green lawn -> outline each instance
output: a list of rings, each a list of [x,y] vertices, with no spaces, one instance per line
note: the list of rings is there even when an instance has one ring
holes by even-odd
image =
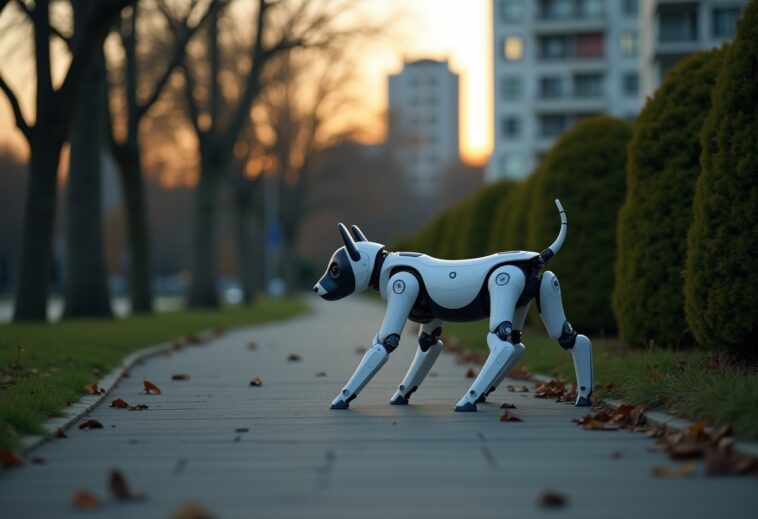
[[[627,350],[615,340],[593,338],[595,383],[599,386],[592,396],[603,398],[621,399],[629,403],[657,409],[691,420],[706,418],[711,425],[733,424],[737,435],[745,439],[758,440],[758,372],[754,369],[739,367],[722,355],[710,352],[696,351],[677,352],[655,348],[644,350]],[[570,354],[566,352],[540,330],[531,331],[527,326],[524,337],[526,351],[521,362],[530,372],[562,377],[571,382],[575,380]],[[445,336],[457,338],[464,347],[474,349],[486,349],[487,323],[482,321],[473,323],[448,323],[445,327]]]
[[[129,353],[156,344],[205,330],[220,330],[228,327],[251,324],[294,316],[306,309],[305,303],[297,299],[270,299],[266,298],[246,307],[230,307],[214,311],[194,311],[186,310],[112,320],[75,320],[49,324],[0,324],[0,447],[18,447],[17,435],[43,433],[41,425],[47,418],[60,415],[67,402],[77,401],[84,393],[85,384],[93,383],[109,372]],[[20,361],[20,368],[15,364]]]

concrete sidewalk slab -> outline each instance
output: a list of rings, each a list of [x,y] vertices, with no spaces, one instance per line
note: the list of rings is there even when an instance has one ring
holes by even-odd
[[[81,431],[72,427],[69,438],[46,443],[32,453],[47,462],[0,473],[0,507],[2,517],[169,517],[183,502],[196,501],[217,517],[367,518],[376,517],[650,517],[754,517],[756,480],[736,477],[705,478],[702,465],[695,476],[681,479],[655,479],[650,472],[654,464],[674,465],[661,454],[647,451],[654,444],[641,433],[585,431],[570,422],[587,410],[532,397],[532,393],[509,393],[500,388],[475,414],[453,413],[454,405],[471,383],[452,355],[443,355],[408,407],[387,404],[415,353],[415,333],[407,333],[385,367],[346,411],[329,410],[329,404],[360,360],[356,347],[366,347],[382,320],[383,307],[369,300],[350,299],[336,303],[316,302],[314,313],[296,320],[232,332],[204,346],[186,348],[167,357],[159,356],[133,368],[129,377],[120,381],[111,397],[149,405],[149,410],[138,412],[99,406],[89,416],[103,423],[103,430]],[[148,500],[121,504],[107,498],[106,478],[111,468],[121,469],[134,491],[148,492]],[[79,489],[86,489],[108,500],[100,510],[84,512],[73,509],[70,502]],[[569,505],[559,510],[541,509],[536,500],[546,488],[565,494]],[[499,423],[502,401],[514,403],[523,423]],[[162,395],[145,395],[141,381],[149,380],[161,387]],[[189,381],[170,380],[174,373],[189,373]],[[261,377],[262,387],[250,387],[250,378]],[[292,352],[302,356],[300,363],[286,360]],[[250,340],[259,344],[255,351],[248,350]]]

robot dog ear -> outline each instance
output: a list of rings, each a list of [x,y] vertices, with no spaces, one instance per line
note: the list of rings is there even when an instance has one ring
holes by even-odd
[[[351,259],[356,262],[360,260],[360,254],[355,243],[348,232],[346,227],[341,223],[338,224],[338,229],[342,237],[345,244],[345,247]]]
[[[368,241],[367,239],[360,229],[356,225],[352,225],[351,227],[352,233],[356,241],[360,242],[364,242]]]

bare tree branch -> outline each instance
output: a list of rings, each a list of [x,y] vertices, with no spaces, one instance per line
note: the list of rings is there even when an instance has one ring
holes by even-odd
[[[0,90],[2,90],[7,97],[13,111],[16,123],[17,126],[28,142],[31,140],[30,128],[22,113],[19,102],[14,93],[0,73]]]
[[[72,50],[72,42],[70,37],[65,35],[57,28],[51,23],[49,26],[50,33],[62,40],[70,51]],[[32,11],[26,4],[23,0],[15,0],[15,3],[24,14],[31,20],[32,18]],[[10,0],[3,0],[3,4],[0,4],[0,11],[2,11],[2,7],[4,7],[4,3],[6,3]]]
[[[186,62],[182,62],[180,66],[183,70],[186,84],[184,89],[187,107],[189,114],[189,119],[199,139],[204,133],[199,124],[199,110],[193,93],[195,89],[195,81],[194,76],[191,70],[187,65]]]

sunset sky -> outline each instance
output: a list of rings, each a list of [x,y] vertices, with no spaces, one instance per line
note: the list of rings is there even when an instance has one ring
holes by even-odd
[[[382,118],[387,102],[387,75],[400,72],[404,60],[421,58],[448,59],[452,70],[460,75],[460,147],[463,158],[471,163],[483,163],[492,149],[492,131],[491,127],[492,91],[491,1],[487,0],[470,0],[465,2],[457,0],[373,0],[365,4],[365,15],[381,19],[390,18],[395,21],[390,29],[391,37],[368,48],[362,60],[360,93],[369,125],[376,131],[368,132],[372,140],[382,140],[384,128]],[[23,140],[15,129],[11,111],[4,94],[0,97],[0,145],[11,141],[14,145],[24,147]],[[28,88],[19,96],[26,102],[31,101],[33,90]],[[11,70],[0,63],[0,69],[16,84]],[[24,83],[31,86],[33,78],[24,73]]]

